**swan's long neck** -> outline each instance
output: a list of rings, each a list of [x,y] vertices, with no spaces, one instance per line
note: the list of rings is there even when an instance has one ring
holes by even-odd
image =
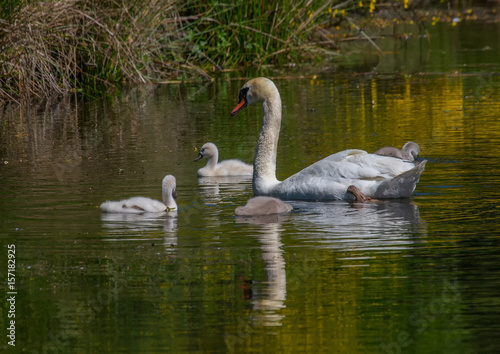
[[[163,204],[165,204],[166,205],[168,209],[177,209],[177,205],[174,198],[172,194],[173,192],[171,188],[163,187],[162,190],[162,198]]]
[[[279,93],[276,88],[275,93],[262,102],[263,112],[263,116],[261,129],[255,153],[253,179],[253,189],[255,195],[264,195],[269,193],[273,187],[279,183],[276,177],[276,165],[277,151],[281,121],[281,101]]]
[[[206,167],[207,167],[212,170],[215,169],[216,166],[218,162],[218,150],[215,150],[212,156],[209,157],[208,160]]]

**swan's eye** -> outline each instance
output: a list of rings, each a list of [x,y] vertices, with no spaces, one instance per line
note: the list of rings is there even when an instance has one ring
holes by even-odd
[[[239,99],[242,100],[240,99],[245,99],[246,101],[246,97],[249,90],[249,87],[245,87],[240,90]]]

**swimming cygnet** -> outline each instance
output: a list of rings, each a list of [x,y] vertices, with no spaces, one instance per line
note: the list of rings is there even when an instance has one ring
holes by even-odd
[[[163,178],[162,185],[162,202],[146,197],[134,197],[118,201],[107,201],[101,204],[100,208],[103,212],[110,213],[133,213],[137,214],[142,213],[154,213],[166,211],[172,211],[177,209],[177,205],[175,201],[177,197],[176,190],[176,181],[175,177],[171,175],[168,175]]]
[[[290,212],[293,208],[290,204],[286,203],[279,199],[273,197],[261,196],[257,196],[249,200],[245,206],[241,206],[236,208],[235,213],[238,216],[262,216],[276,214],[282,214]]]
[[[413,161],[418,156],[420,152],[420,148],[418,144],[414,142],[410,141],[405,144],[401,150],[394,147],[384,147],[374,152],[374,154],[399,158],[406,161]]]
[[[206,166],[198,170],[198,176],[202,177],[231,176],[253,176],[253,166],[236,159],[225,160],[218,163],[218,150],[215,144],[209,142],[203,145],[195,162],[203,158],[207,158],[208,160]]]

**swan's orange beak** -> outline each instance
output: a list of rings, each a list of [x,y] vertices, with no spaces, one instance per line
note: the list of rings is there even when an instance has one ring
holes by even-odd
[[[234,109],[232,110],[231,115],[232,116],[236,115],[237,113],[245,107],[247,106],[247,102],[245,98],[246,97],[240,96],[240,101]]]

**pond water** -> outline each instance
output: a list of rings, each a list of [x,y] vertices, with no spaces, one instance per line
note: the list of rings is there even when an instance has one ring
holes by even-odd
[[[1,306],[2,350],[9,349],[10,291],[15,291],[15,344],[19,352],[42,353],[196,352],[447,353],[491,353],[500,352],[500,207],[500,128],[499,25],[437,26],[433,39],[417,38],[401,43],[397,52],[379,58],[367,52],[363,64],[356,59],[367,47],[360,48],[349,65],[310,75],[293,71],[286,78],[265,71],[278,85],[284,106],[277,165],[278,179],[283,179],[327,155],[350,147],[373,151],[383,146],[399,146],[412,139],[421,145],[420,158],[429,161],[412,198],[378,203],[316,202],[292,202],[293,213],[265,220],[235,218],[234,209],[252,196],[250,179],[199,180],[195,173],[206,161],[193,162],[202,144],[210,140],[218,145],[221,159],[237,158],[251,163],[260,126],[261,108],[253,105],[235,117],[229,116],[245,78],[220,77],[213,83],[139,88],[86,103],[70,97],[56,104],[33,105],[27,109],[5,108],[0,118],[0,221],[2,286],[5,291]],[[167,173],[177,176],[178,216],[138,215],[101,215],[99,203],[138,195],[161,199],[161,180]],[[15,247],[15,279],[13,289],[7,278],[9,244]],[[395,43],[379,43],[387,52]]]

